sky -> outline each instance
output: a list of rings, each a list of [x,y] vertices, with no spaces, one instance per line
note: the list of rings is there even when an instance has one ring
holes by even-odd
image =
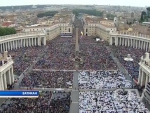
[[[50,4],[75,4],[90,5],[94,5],[92,4],[99,5],[114,5],[129,6],[135,6],[144,7],[149,5],[150,7],[150,0],[0,0],[0,6],[8,6],[23,5],[35,5]]]

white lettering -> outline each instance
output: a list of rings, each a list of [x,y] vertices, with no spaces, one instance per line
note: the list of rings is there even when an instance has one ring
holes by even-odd
[[[35,92],[22,92],[22,95],[37,95],[39,93]]]

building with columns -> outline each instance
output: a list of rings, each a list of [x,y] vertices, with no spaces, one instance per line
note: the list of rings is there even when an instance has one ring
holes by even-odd
[[[139,69],[138,84],[141,86],[145,86],[149,83],[147,82],[150,82],[150,62],[149,53],[146,52],[144,56],[141,57],[141,60],[139,64],[140,68]]]
[[[8,52],[6,51],[5,50],[4,55],[0,54],[0,90],[7,90],[7,85],[12,85],[14,82],[13,65],[13,63],[14,63],[11,57],[12,56],[8,56]]]
[[[146,99],[146,103],[147,101],[149,105],[150,103],[150,82],[148,82],[148,83],[144,90],[142,94],[142,100],[145,101]]]
[[[109,45],[124,46],[131,47],[139,49],[142,49],[146,51],[150,51],[150,41],[149,28],[145,28],[147,29],[143,31],[143,26],[140,26],[139,24],[138,28],[135,26],[133,27],[137,28],[132,30],[133,31],[128,31],[129,29],[127,25],[126,28],[128,28],[128,30],[122,29],[122,31],[117,31],[117,29],[115,25],[115,21],[105,20],[97,17],[85,15],[83,16],[84,26],[84,35],[89,36],[97,36],[109,42]],[[131,26],[130,30],[132,28]]]
[[[109,42],[110,45],[114,45],[119,46],[117,45],[131,47],[139,49],[142,49],[146,51],[150,51],[150,35],[140,34],[137,32],[116,32],[111,34],[110,33]]]
[[[20,33],[12,35],[1,36],[0,39],[0,52],[8,51],[19,48],[23,47],[36,46],[46,45],[46,35],[45,33],[41,31],[42,32],[36,32]]]

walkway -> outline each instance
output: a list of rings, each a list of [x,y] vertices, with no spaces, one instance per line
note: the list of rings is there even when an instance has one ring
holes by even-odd
[[[58,71],[63,71],[66,72],[64,71],[69,72],[75,72],[77,70],[59,70],[55,69],[57,70],[53,69],[33,69],[33,71],[55,71],[53,72]],[[82,71],[92,71],[90,70],[78,70],[79,72]],[[116,70],[105,70],[108,71],[118,71]],[[95,70],[98,71],[105,71],[103,70]]]
[[[117,66],[121,72],[123,72],[125,75],[126,79],[132,81],[133,85],[134,85],[133,79],[129,76],[128,72],[120,62],[117,57],[115,57],[114,53],[109,46],[106,46],[107,50],[111,52],[111,54],[110,54],[114,61],[117,65]]]

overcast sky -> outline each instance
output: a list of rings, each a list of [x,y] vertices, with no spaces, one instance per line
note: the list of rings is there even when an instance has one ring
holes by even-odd
[[[100,5],[110,5],[108,4],[112,5],[133,6],[140,6],[144,7],[149,5],[150,7],[150,0],[0,0],[0,6],[7,6],[22,5],[36,5],[41,4],[39,5],[44,4],[84,4],[82,5],[86,4],[91,5],[95,4]]]

